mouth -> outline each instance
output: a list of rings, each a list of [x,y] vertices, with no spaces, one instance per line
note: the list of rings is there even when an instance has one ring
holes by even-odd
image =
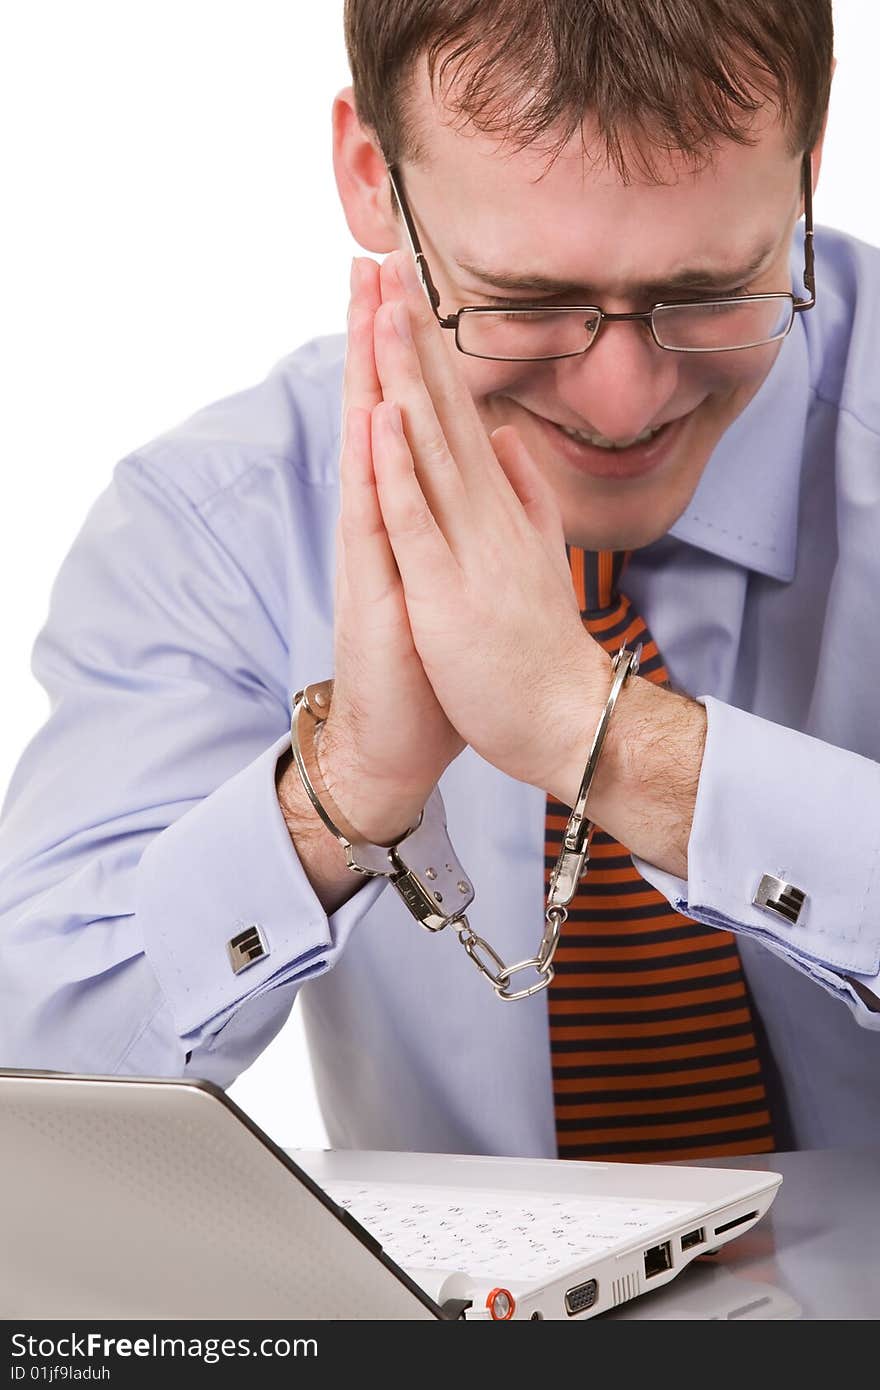
[[[625,480],[642,476],[657,469],[670,455],[689,416],[683,416],[654,428],[648,428],[624,444],[620,444],[600,434],[566,427],[539,415],[533,415],[557,452],[579,472],[602,478]]]

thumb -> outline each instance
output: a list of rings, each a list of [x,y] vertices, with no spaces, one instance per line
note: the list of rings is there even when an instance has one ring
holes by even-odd
[[[543,538],[554,562],[564,573],[567,585],[572,585],[565,548],[565,539],[561,513],[555,495],[513,426],[505,425],[493,431],[489,437],[497,459],[530,522]]]

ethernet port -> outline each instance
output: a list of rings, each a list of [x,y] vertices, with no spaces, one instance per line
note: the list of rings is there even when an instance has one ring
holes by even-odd
[[[650,1278],[668,1270],[672,1267],[670,1243],[667,1241],[659,1245],[652,1247],[645,1252],[644,1259],[645,1277]]]

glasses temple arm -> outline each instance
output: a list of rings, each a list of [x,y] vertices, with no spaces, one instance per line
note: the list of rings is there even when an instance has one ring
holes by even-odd
[[[812,186],[812,159],[811,152],[804,154],[803,171],[803,186],[805,233],[805,259],[803,279],[812,301],[815,302],[815,284],[813,230]]]
[[[421,249],[419,238],[404,195],[400,170],[395,166],[386,166],[392,190],[403,220],[407,236],[421,282],[434,312],[438,315],[440,300],[440,296],[433,282],[423,253]]]

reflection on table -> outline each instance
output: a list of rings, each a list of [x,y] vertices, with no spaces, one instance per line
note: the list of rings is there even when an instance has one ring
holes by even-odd
[[[635,1320],[668,1319],[873,1319],[880,1316],[880,1151],[842,1151],[829,1149],[706,1162],[709,1166],[771,1170],[783,1173],[784,1182],[767,1217],[756,1227],[712,1256],[701,1258],[665,1287],[602,1317]]]

